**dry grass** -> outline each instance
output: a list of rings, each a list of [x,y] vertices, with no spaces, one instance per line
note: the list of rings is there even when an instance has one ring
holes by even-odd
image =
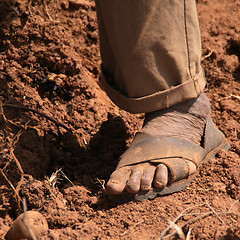
[[[238,202],[240,202],[238,198],[231,206],[227,212],[218,212],[214,210],[212,206],[208,203],[207,202],[205,203],[189,207],[183,210],[173,221],[169,221],[169,224],[161,234],[159,238],[159,240],[161,240],[169,238],[177,234],[180,239],[186,240],[191,239],[190,235],[191,235],[192,228],[189,228],[189,230],[186,236],[185,235],[183,231],[183,228],[197,221],[206,217],[214,215],[218,218],[221,223],[225,224],[223,220],[221,219],[220,215],[234,215],[240,217],[240,215],[233,212],[232,210],[234,205]],[[179,220],[185,216],[191,216],[191,219],[185,223],[179,224],[178,223]],[[203,207],[208,208],[212,211],[208,212],[192,212],[193,209],[196,209],[201,210]]]

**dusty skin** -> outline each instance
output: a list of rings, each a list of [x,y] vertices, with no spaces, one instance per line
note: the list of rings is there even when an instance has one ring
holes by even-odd
[[[112,104],[99,85],[100,63],[96,17],[94,1],[89,0],[79,1],[75,4],[66,0],[41,0],[31,1],[23,0],[9,1],[5,0],[0,2],[0,96],[2,104],[22,104],[45,114],[71,129],[71,133],[61,127],[57,128],[53,122],[38,114],[11,107],[0,106],[0,238],[3,238],[13,222],[22,212],[21,199],[26,198],[28,210],[38,210],[46,219],[50,228],[43,239],[158,239],[174,232],[174,229],[168,229],[169,221],[174,221],[180,227],[179,236],[190,234],[191,239],[240,239],[240,204],[238,200],[240,196],[240,167],[239,163],[240,135],[240,67],[239,63],[240,53],[240,28],[239,24],[240,2],[227,0],[197,1],[202,38],[203,52],[202,62],[208,83],[206,93],[211,102],[211,115],[215,123],[226,136],[231,144],[230,152],[220,152],[216,158],[203,165],[195,181],[185,190],[179,193],[142,202],[132,202],[118,205],[109,201],[104,190],[105,184],[116,167],[119,157],[129,146],[136,132],[140,130],[144,119],[144,115],[133,115],[121,110]],[[54,172],[56,177],[50,178]]]
[[[174,137],[180,140],[183,139],[188,141],[200,147],[202,137],[204,134],[205,125],[207,117],[210,113],[210,103],[205,93],[203,93],[196,99],[192,99],[169,108],[151,113],[146,114],[143,126],[139,132],[148,136],[161,138],[162,137]],[[164,164],[159,164],[155,166],[147,162],[134,164],[135,160],[133,154],[127,162],[125,155],[122,155],[120,162],[125,161],[126,166],[118,167],[110,177],[110,178],[106,185],[109,195],[118,195],[125,191],[135,195],[139,190],[146,191],[150,190],[153,186],[159,189],[164,188],[171,180],[171,176],[169,176],[168,169]],[[191,176],[196,170],[196,165],[190,161],[186,161],[188,176]],[[161,144],[159,148],[163,147]],[[181,162],[181,159],[177,160]],[[132,142],[130,148],[132,147]]]

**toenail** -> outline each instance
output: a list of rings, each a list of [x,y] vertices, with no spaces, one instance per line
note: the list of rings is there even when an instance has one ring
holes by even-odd
[[[112,184],[119,184],[121,182],[118,180],[110,180],[109,183]]]
[[[149,186],[147,185],[143,186],[141,186],[141,189],[144,190],[149,190]]]
[[[137,187],[138,186],[134,184],[134,186],[132,183],[131,185],[127,185],[128,187],[132,189],[136,189]]]
[[[155,181],[155,185],[156,184],[161,187],[164,187],[166,185],[162,182],[164,181]]]

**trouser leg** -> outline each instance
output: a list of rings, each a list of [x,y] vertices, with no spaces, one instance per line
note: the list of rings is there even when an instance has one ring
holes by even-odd
[[[199,26],[196,9],[196,5],[195,0],[102,0],[96,0],[100,40],[100,46],[102,61],[102,71],[101,82],[106,92],[115,104],[124,109],[132,113],[151,112],[169,107],[176,104],[198,96],[205,86],[205,80],[200,63],[201,59],[201,44]]]

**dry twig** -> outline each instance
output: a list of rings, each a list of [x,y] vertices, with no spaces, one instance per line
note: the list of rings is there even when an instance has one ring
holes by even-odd
[[[36,110],[22,105],[18,105],[14,104],[5,103],[1,105],[4,107],[8,107],[20,109],[25,111],[29,111],[37,114],[53,122],[57,127],[60,126],[70,132],[72,132],[70,128],[69,128],[63,124],[50,117],[47,115]]]
[[[24,174],[24,172],[22,168],[20,163],[16,157],[14,153],[14,149],[12,148],[10,151],[11,155],[15,162],[21,174]]]
[[[193,228],[190,228],[186,236],[186,240],[191,240],[191,235],[190,237],[192,229]]]
[[[175,223],[171,221],[169,221],[170,226],[176,230],[176,232],[178,235],[180,239],[185,240],[185,234],[183,232],[182,228],[180,227]]]
[[[37,239],[34,233],[30,227],[29,226],[26,220],[26,215],[27,209],[26,200],[27,199],[23,198],[23,210],[24,212],[22,220],[23,223],[27,229],[32,239],[33,240],[37,240]]]
[[[10,151],[10,155],[11,155],[15,162],[17,167],[22,175],[23,174],[24,174],[23,170],[20,163],[16,157],[14,153],[14,145],[18,142],[21,135],[23,131],[21,129],[15,136],[11,142],[10,143],[10,148],[9,146]],[[11,161],[11,160],[4,166],[3,170],[7,168],[7,167]],[[8,122],[10,121],[8,120],[7,120],[2,110],[2,115],[4,115],[5,121]]]
[[[238,199],[230,206],[232,207],[230,207],[228,212],[231,212],[234,205],[238,202],[239,202],[239,199]]]
[[[18,183],[17,184],[16,188],[15,189],[18,194],[20,190],[22,185],[24,184],[24,175],[23,173]]]
[[[184,210],[172,221],[170,223],[167,227],[162,233],[159,238],[159,240],[165,239],[173,236],[177,233],[179,235],[180,239],[181,237],[179,234],[179,229],[182,229],[189,224],[195,222],[199,219],[201,219],[208,216],[213,215],[213,214],[217,216],[220,221],[224,224],[225,224],[223,220],[221,219],[219,215],[225,215],[229,214],[234,215],[238,217],[240,217],[240,215],[231,211],[233,207],[239,200],[239,199],[235,201],[229,209],[228,212],[217,212],[207,203],[201,204],[191,207],[187,208]],[[197,207],[204,206],[204,205],[208,207],[211,211],[212,212],[194,213],[185,213],[188,211],[193,209]],[[199,215],[198,217],[192,218],[188,221],[179,226],[176,223],[181,217],[186,216],[194,216]],[[164,235],[172,228],[176,229],[175,230],[174,232],[167,235]],[[190,239],[190,233],[189,233],[191,229],[190,229],[186,237],[186,240]],[[176,228],[177,225],[177,230]]]
[[[91,182],[95,185],[96,184],[98,188],[100,188],[101,193],[105,195],[108,195],[107,191],[105,187],[105,180],[103,179],[95,178],[91,179],[93,178],[90,178]]]
[[[26,123],[24,125],[18,122],[15,122],[11,120],[7,119],[7,122],[15,126],[20,127],[26,130],[27,129],[33,129],[37,131],[38,135],[43,135],[43,131],[35,126],[31,126],[27,124],[32,120],[30,120]]]
[[[32,0],[28,0],[28,3],[27,8],[29,13],[31,13],[31,10]]]
[[[215,210],[211,207],[209,203],[206,202],[206,204],[210,209],[217,217],[224,225],[225,223],[220,217]]]
[[[240,100],[240,96],[232,94],[228,95],[230,96],[223,97],[217,100],[219,100],[219,101],[227,99],[234,98],[238,100]]]
[[[61,172],[62,176],[69,181],[72,185],[73,186],[75,186],[73,182],[70,180],[62,170],[60,167],[59,172]]]
[[[202,61],[206,59],[212,55],[213,54],[213,50],[211,50],[208,54],[202,57],[201,61]]]
[[[180,226],[180,228],[183,228],[189,224],[197,221],[198,220],[213,214],[213,212],[208,212],[206,213],[200,213],[200,216],[199,216],[195,218],[191,219],[185,223]],[[160,237],[159,240],[165,239],[173,236],[177,233],[176,232],[175,230],[174,232],[168,235]],[[187,215],[182,215],[184,216],[188,215],[186,214]]]
[[[11,182],[7,177],[2,169],[0,167],[0,171],[2,175],[9,185],[13,190],[17,198],[18,202],[19,206],[21,201],[22,203],[22,200],[15,188]]]
[[[182,217],[186,215],[185,212],[186,212],[193,209],[197,207],[203,206],[205,204],[200,204],[195,206],[189,207],[187,208],[180,213],[172,222],[175,223]],[[168,230],[171,228],[171,225],[168,225],[167,227],[162,233],[159,238],[159,240],[163,239]]]
[[[42,0],[42,3],[44,7],[44,10],[46,14],[50,21],[52,21],[52,17],[50,15],[48,11],[48,8],[45,0]],[[28,0],[28,3],[27,8],[29,13],[31,14],[32,12],[31,13],[32,0]]]
[[[57,170],[55,171],[57,172],[52,173],[51,177],[48,180],[50,184],[50,185],[54,187],[58,182],[58,180],[61,180],[61,176],[67,179],[72,185],[72,186],[76,186],[73,183],[66,175],[62,170],[61,168]]]
[[[42,0],[44,6],[45,12],[50,21],[52,21],[52,17],[50,15],[48,11],[48,8],[46,3],[45,0]]]
[[[3,106],[1,101],[0,104],[0,113],[2,116],[5,123],[7,123],[7,120],[3,110]]]

